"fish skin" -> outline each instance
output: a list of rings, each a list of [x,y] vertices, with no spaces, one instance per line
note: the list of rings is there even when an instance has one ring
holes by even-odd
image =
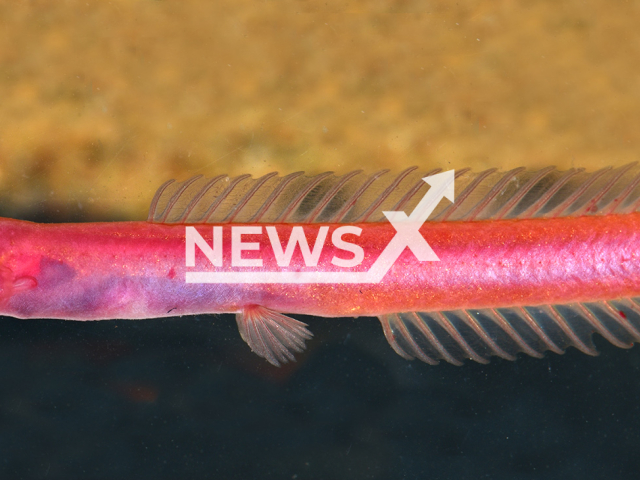
[[[80,320],[127,318],[136,319],[207,313],[235,313],[250,305],[260,305],[278,312],[332,317],[347,316],[374,316],[401,311],[431,311],[604,300],[640,296],[640,213],[570,217],[474,221],[466,222],[426,222],[419,230],[439,257],[440,262],[419,262],[407,248],[379,284],[185,284],[185,225],[169,225],[138,222],[67,224],[40,224],[8,219],[0,220],[1,314],[22,318],[58,318]],[[365,249],[365,260],[356,270],[367,270],[396,232],[389,223],[358,224],[364,230],[357,242]],[[327,261],[335,255],[346,259],[349,255],[327,241],[318,267],[331,271],[345,271]],[[227,265],[230,254],[229,230],[232,225],[226,224],[223,249]],[[321,224],[305,224],[304,228],[311,245]],[[263,253],[264,265],[259,270],[277,270],[275,260]],[[305,269],[301,255],[295,254],[290,267],[293,271]],[[210,242],[212,225],[196,225],[202,236]],[[278,231],[285,240],[293,224],[278,224]],[[198,260],[198,270],[214,270],[202,255]],[[269,240],[266,231],[260,238],[263,252],[268,252]]]

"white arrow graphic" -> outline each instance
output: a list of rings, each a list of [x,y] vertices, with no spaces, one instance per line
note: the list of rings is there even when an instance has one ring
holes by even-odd
[[[209,272],[186,272],[186,283],[331,283],[379,283],[402,253],[407,246],[419,261],[439,261],[439,259],[419,231],[420,228],[439,203],[444,196],[453,203],[454,199],[454,169],[442,173],[423,178],[431,187],[408,217],[403,211],[385,211],[384,214],[396,230],[395,235],[368,271],[364,272]]]

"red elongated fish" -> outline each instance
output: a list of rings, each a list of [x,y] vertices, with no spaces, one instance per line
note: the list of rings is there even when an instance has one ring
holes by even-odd
[[[357,171],[340,177],[329,173],[309,177],[300,172],[281,177],[274,173],[255,179],[249,176],[204,178],[199,176],[180,183],[169,181],[157,191],[146,222],[42,224],[0,218],[0,314],[23,318],[55,318],[83,320],[126,318],[133,319],[206,313],[235,313],[240,332],[253,351],[275,365],[294,359],[293,352],[302,350],[311,336],[306,325],[284,314],[305,314],[329,317],[350,316],[378,316],[390,345],[403,357],[435,364],[441,359],[457,365],[467,358],[485,363],[492,354],[512,360],[520,351],[539,358],[547,349],[561,354],[569,345],[595,355],[591,337],[595,331],[617,346],[628,348],[640,337],[640,168],[634,164],[587,173],[579,169],[559,171],[552,167],[536,171],[520,168],[506,172],[455,172],[423,172],[411,167],[395,177],[384,170],[369,176]]]

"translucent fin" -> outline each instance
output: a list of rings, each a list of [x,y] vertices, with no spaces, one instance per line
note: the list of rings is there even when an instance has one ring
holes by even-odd
[[[407,359],[417,358],[429,364],[436,364],[440,359],[456,365],[460,365],[468,358],[485,364],[492,355],[512,360],[521,352],[540,358],[547,349],[560,354],[568,347],[572,346],[590,355],[597,355],[591,338],[593,333],[598,333],[616,346],[627,348],[640,341],[640,307],[635,299],[618,299],[618,300],[557,305],[435,312],[409,312],[384,315],[380,318],[386,338],[397,353]]]
[[[529,171],[519,168],[506,172],[488,171],[477,174],[467,173],[456,179],[456,200],[452,205],[448,205],[439,215],[433,215],[432,220],[470,220],[516,218],[554,217],[560,216],[619,213],[628,213],[638,208],[640,197],[640,167],[635,163],[614,169],[606,168],[588,174],[580,169],[573,169],[563,172],[551,167],[536,171]]]
[[[293,352],[302,352],[305,347],[305,340],[309,340],[312,336],[311,332],[306,328],[306,324],[261,306],[253,305],[244,308],[241,313],[236,314],[236,319],[241,336],[250,347],[253,352],[262,357],[275,366],[295,360]]]
[[[425,171],[412,167],[394,176],[386,170],[369,175],[355,171],[339,177],[330,172],[308,177],[301,171],[280,178],[275,172],[256,179],[246,175],[231,178],[224,175],[209,179],[199,176],[180,183],[168,181],[158,190],[151,205],[148,221],[158,223],[218,223],[233,222],[244,223],[377,222],[385,220],[382,211],[395,210],[411,211],[430,187],[421,178],[438,173],[440,169]],[[640,166],[632,164],[615,169],[605,168],[589,174],[578,168],[559,172],[553,166],[532,172],[521,167],[504,173],[494,169],[479,173],[462,170],[456,172],[456,200],[452,205],[444,202],[436,208],[430,219],[441,221],[545,217],[594,214],[627,213],[640,208]]]

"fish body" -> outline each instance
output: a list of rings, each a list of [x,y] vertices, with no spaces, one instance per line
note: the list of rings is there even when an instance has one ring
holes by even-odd
[[[238,313],[248,305],[260,305],[279,312],[329,317],[374,316],[404,311],[433,311],[588,301],[640,296],[640,214],[541,219],[426,223],[419,231],[438,254],[440,261],[421,262],[407,247],[380,282],[333,284],[294,283],[200,284],[184,282],[190,267],[185,266],[185,226],[132,222],[69,224],[40,224],[6,219],[0,220],[0,232],[3,269],[12,271],[11,282],[22,279],[26,287],[7,298],[1,313],[20,318],[55,318],[79,320],[135,319],[208,313]],[[264,225],[254,225],[264,233],[244,236],[260,246],[257,251],[243,253],[243,259],[261,260],[262,266],[240,268],[245,272],[308,271],[345,272],[329,260],[349,255],[326,241],[317,266],[308,266],[298,248],[286,269],[278,266]],[[365,272],[397,233],[389,223],[356,224],[361,231],[357,241],[366,254],[358,270]],[[223,268],[214,267],[202,254],[197,256],[197,270],[215,272],[239,270],[232,266],[232,225],[222,225]],[[300,225],[311,244],[317,239],[321,225]],[[295,225],[275,225],[284,247]],[[212,245],[213,226],[195,226],[205,241]],[[339,225],[327,225],[329,236]]]
[[[371,207],[368,202],[353,224],[344,220],[357,204],[352,197],[371,188],[366,177],[351,187],[350,196],[343,193],[356,176],[337,177],[318,194],[318,183],[306,179],[300,194],[280,180],[260,197],[257,193],[272,177],[259,179],[228,199],[240,182],[229,178],[211,198],[212,180],[189,192],[194,180],[185,182],[167,196],[164,185],[153,202],[148,222],[42,224],[6,219],[0,220],[0,313],[21,318],[57,318],[78,320],[135,319],[207,313],[236,313],[241,334],[255,352],[275,364],[290,360],[311,336],[303,324],[282,314],[303,314],[329,317],[380,316],[387,339],[400,355],[433,363],[442,358],[456,364],[467,358],[483,361],[491,354],[511,358],[520,350],[538,357],[544,350],[562,351],[569,344],[593,354],[590,336],[595,330],[622,347],[640,339],[638,307],[632,299],[640,296],[640,216],[630,199],[636,186],[618,170],[606,174],[607,182],[591,194],[584,180],[558,198],[562,176],[527,199],[546,174],[500,176],[501,180],[455,217],[451,204],[435,212],[446,221],[427,221],[416,230],[438,257],[427,261],[408,243],[376,282],[363,278],[399,234],[398,225],[378,217],[385,201],[399,185],[398,180],[379,189]],[[356,274],[353,281],[269,281],[270,272],[318,274]],[[242,272],[249,281],[188,283],[192,271],[216,275]],[[422,184],[413,183],[411,191],[393,200],[394,210],[418,208]],[[188,232],[219,251],[215,260],[193,244],[189,263]],[[482,173],[469,181],[456,201],[468,203]],[[552,213],[564,205],[579,214],[561,216]],[[515,177],[519,184],[514,192],[504,195]],[[344,236],[337,233],[347,222],[351,227]],[[274,207],[289,192],[284,207]]]

